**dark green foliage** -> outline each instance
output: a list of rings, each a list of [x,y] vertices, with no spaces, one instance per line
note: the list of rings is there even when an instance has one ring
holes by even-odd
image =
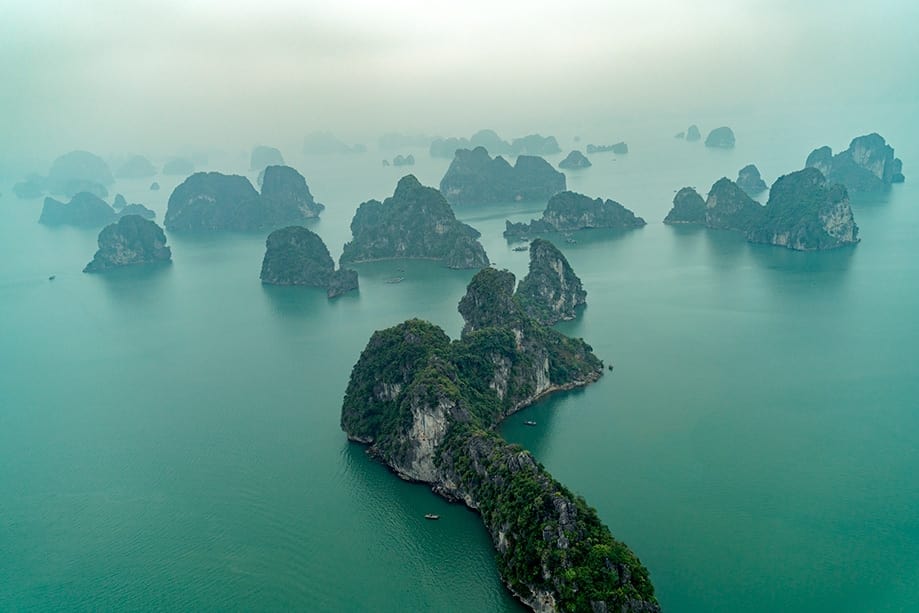
[[[297,221],[317,217],[324,208],[324,205],[315,201],[303,176],[292,167],[280,165],[269,165],[262,170],[261,181],[261,198],[263,210],[263,215],[273,226],[284,221]]]
[[[673,201],[673,207],[664,220],[664,223],[671,224],[704,224],[706,220],[706,206],[705,202],[695,189],[688,187],[684,187],[678,191]]]
[[[880,189],[893,183],[903,182],[902,161],[894,156],[894,149],[888,145],[883,137],[875,132],[854,138],[847,149],[834,156],[830,147],[826,146],[814,150],[807,158],[805,166],[816,168],[822,172],[829,183],[840,183],[851,191],[871,191]]]
[[[747,237],[754,242],[778,243],[791,248],[801,250],[811,250],[828,249],[857,242],[858,228],[854,222],[845,187],[839,184],[828,185],[822,173],[814,167],[805,169],[780,177],[772,187],[762,222],[748,232]]]
[[[440,184],[440,189],[447,201],[453,204],[488,204],[497,202],[534,201],[544,200],[565,189],[565,176],[540,157],[520,155],[512,167],[501,155],[491,159],[486,148],[478,147],[471,149],[458,149]]]
[[[718,229],[735,230],[746,232],[760,223],[763,217],[763,207],[753,200],[735,183],[724,176],[713,185],[706,200],[706,224],[709,228]]]
[[[396,399],[401,391],[427,363],[430,356],[447,348],[451,340],[439,327],[421,320],[413,319],[394,327],[374,333],[353,369],[345,395],[342,411],[341,426],[351,437],[371,442],[379,435],[383,416],[394,409]]]
[[[84,268],[84,272],[100,272],[117,267],[150,264],[165,262],[171,260],[171,250],[166,244],[166,238],[163,230],[154,222],[137,215],[125,215],[116,223],[106,226],[100,233],[98,239],[99,249],[90,263]]]
[[[479,233],[471,227],[458,221],[448,203],[438,190],[421,185],[413,175],[407,175],[400,180],[393,195],[382,203],[372,200],[361,204],[351,222],[352,240],[344,245],[341,263],[346,263],[395,258],[420,258],[441,260],[450,268],[480,268],[488,265],[489,261],[483,247],[477,240]]]
[[[334,263],[325,244],[319,236],[306,228],[298,226],[291,226],[271,232],[266,241],[266,252],[263,260],[260,278],[264,283],[283,285],[301,285],[326,288],[329,284],[330,278],[334,270]]]
[[[582,194],[570,191],[563,191],[553,195],[549,200],[541,219],[533,220],[528,224],[506,223],[505,237],[528,236],[552,232],[571,232],[585,229],[602,228],[619,229],[638,228],[646,225],[645,220],[637,216],[630,210],[613,200],[592,199]]]

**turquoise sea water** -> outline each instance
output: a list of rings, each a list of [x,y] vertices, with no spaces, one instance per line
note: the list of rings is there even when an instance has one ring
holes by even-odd
[[[781,131],[759,128],[757,118],[735,118],[738,146],[732,151],[713,151],[669,137],[677,128],[609,131],[630,141],[629,155],[594,154],[592,168],[568,175],[570,189],[618,200],[650,222],[641,231],[583,233],[576,244],[559,244],[588,289],[588,306],[577,321],[559,324],[564,333],[584,337],[615,370],[584,390],[553,397],[509,419],[502,432],[531,450],[558,478],[596,507],[615,535],[629,544],[649,568],[661,602],[667,611],[909,611],[919,602],[919,380],[917,376],[919,289],[919,134],[903,115],[879,112],[871,124],[799,118]],[[490,541],[475,514],[398,479],[346,440],[338,425],[341,400],[351,368],[372,332],[414,316],[429,319],[456,337],[462,324],[455,307],[473,272],[445,270],[430,262],[383,262],[359,266],[361,291],[329,302],[321,290],[263,287],[258,280],[265,235],[170,236],[173,265],[91,276],[79,272],[94,253],[97,231],[39,226],[40,201],[18,201],[9,192],[11,177],[1,189],[0,260],[0,610],[114,610],[519,611],[497,578]],[[852,136],[877,129],[904,160],[907,183],[880,194],[852,198],[863,242],[853,249],[810,254],[748,244],[738,235],[661,225],[675,190],[693,184],[704,194],[715,180],[755,161],[768,182],[801,166],[809,150],[824,143],[843,148]],[[448,163],[417,151],[414,169],[382,168],[379,155],[304,159],[285,151],[327,209],[313,225],[337,258],[358,202],[390,195],[401,173],[412,171],[426,184],[437,185]],[[542,204],[460,208],[457,215],[480,230],[492,261],[523,276],[529,254],[514,251],[501,235],[505,220],[537,217]],[[113,189],[156,210],[161,223],[174,180],[161,177],[162,191],[147,192],[148,181],[122,182]],[[215,169],[240,172],[243,163],[236,156]],[[398,267],[406,270],[403,284],[385,284]],[[427,512],[441,514],[439,523],[422,519]]]

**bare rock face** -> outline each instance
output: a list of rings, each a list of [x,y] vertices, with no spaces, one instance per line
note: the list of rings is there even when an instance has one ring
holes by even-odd
[[[820,170],[830,183],[840,183],[851,191],[871,191],[881,189],[885,186],[905,181],[902,171],[902,161],[894,156],[894,149],[888,145],[883,137],[876,133],[853,138],[848,149],[833,156],[830,148],[826,146],[814,150],[808,157],[805,165]]]
[[[777,245],[797,250],[825,250],[858,243],[858,229],[848,199],[846,188],[839,184],[830,185],[820,171],[815,168],[806,168],[783,176],[774,183],[761,223],[748,231],[747,236],[750,241]]]
[[[288,166],[272,165],[265,168],[262,180],[261,195],[264,207],[270,219],[296,221],[318,217],[325,206],[315,201],[303,176],[296,170]]]
[[[530,256],[529,271],[517,288],[516,297],[524,312],[544,325],[551,325],[561,320],[570,320],[576,318],[576,309],[586,304],[587,293],[562,252],[549,241],[536,238],[530,244]]]
[[[102,272],[115,268],[163,263],[171,260],[171,250],[166,244],[166,238],[162,228],[155,223],[136,215],[125,215],[115,223],[105,227],[100,233],[98,240],[99,248],[91,262],[84,268],[84,272]]]
[[[678,191],[673,200],[673,207],[664,220],[664,224],[705,224],[706,218],[706,208],[705,201],[693,187],[684,187]]]
[[[739,187],[752,197],[757,195],[769,188],[762,178],[758,169],[755,165],[749,164],[740,170],[736,182]]]

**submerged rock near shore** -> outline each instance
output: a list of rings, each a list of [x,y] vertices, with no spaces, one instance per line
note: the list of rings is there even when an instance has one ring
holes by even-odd
[[[361,204],[351,222],[352,240],[345,244],[340,261],[345,264],[382,259],[409,258],[433,259],[441,261],[449,268],[480,268],[488,265],[490,261],[478,240],[479,234],[475,229],[458,221],[448,203],[437,189],[424,186],[412,175],[407,175],[400,180],[392,197],[382,202],[371,200]]]
[[[821,172],[814,168],[807,168],[781,177],[772,186],[762,221],[746,233],[750,241],[778,245],[797,250],[823,250],[858,243],[858,230],[849,202],[846,188],[840,184],[829,184]]]
[[[573,150],[557,165],[563,169],[577,169],[590,167],[592,165],[588,158],[583,155],[579,150]]]
[[[454,205],[475,204],[489,204],[499,202],[530,201],[546,200],[566,187],[565,175],[552,167],[547,161],[540,157],[520,155],[512,167],[501,155],[491,159],[486,149],[478,147],[474,149],[459,149],[440,184],[440,189],[447,201]]]
[[[278,227],[316,217],[324,207],[314,201],[303,176],[293,168],[282,166],[270,166],[265,169],[261,194],[257,193],[247,178],[239,175],[226,175],[215,172],[193,174],[175,189],[169,198],[165,220],[165,227],[171,231],[247,231]]]
[[[903,182],[902,161],[894,156],[894,149],[888,145],[883,137],[876,133],[855,137],[851,142],[848,149],[834,156],[830,147],[826,146],[814,150],[807,158],[805,166],[815,168],[821,171],[830,183],[839,183],[852,191],[873,191],[894,183]]]
[[[575,318],[577,308],[586,304],[587,292],[562,252],[549,241],[537,238],[530,243],[530,256],[529,271],[517,288],[515,296],[524,312],[544,325],[551,325],[561,320],[570,320]]]
[[[660,611],[647,570],[627,546],[616,540],[591,507],[559,483],[527,451],[500,438],[494,427],[506,416],[555,391],[586,385],[602,376],[602,365],[585,342],[567,337],[529,317],[513,298],[514,275],[486,267],[473,278],[458,308],[466,323],[461,339],[452,342],[438,326],[417,319],[374,333],[353,369],[342,407],[341,425],[350,439],[371,445],[369,452],[403,478],[430,484],[435,492],[479,512],[497,550],[498,570],[505,585],[525,604],[536,611],[613,611],[631,613]]]
[[[630,210],[612,200],[592,199],[585,195],[569,191],[565,191],[554,195],[549,201],[541,219],[534,220],[528,223],[514,223],[507,220],[504,237],[525,236],[554,232],[568,232],[589,229],[604,228],[619,229],[638,228],[646,225],[645,220],[637,216]]]
[[[90,263],[84,268],[83,272],[103,272],[110,269],[131,266],[163,263],[171,260],[171,250],[166,244],[166,238],[162,228],[155,223],[136,215],[124,215],[116,223],[106,226],[100,233],[98,239],[99,249]]]
[[[343,269],[336,272],[334,262],[325,244],[317,234],[302,226],[291,226],[273,231],[266,240],[266,252],[263,260],[260,277],[262,283],[274,285],[296,285],[326,289],[330,298],[358,288],[357,272],[351,270]]]

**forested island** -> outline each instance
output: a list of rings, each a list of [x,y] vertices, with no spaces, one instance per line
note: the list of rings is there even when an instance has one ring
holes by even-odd
[[[398,183],[393,195],[383,201],[371,200],[360,205],[351,222],[352,240],[345,244],[340,262],[344,264],[386,259],[413,258],[438,260],[451,269],[481,268],[489,264],[489,260],[478,238],[480,233],[470,226],[458,221],[443,195],[436,189],[422,185],[414,175],[406,175]]]
[[[497,551],[498,572],[511,593],[536,611],[613,611],[650,613],[660,611],[647,570],[628,547],[615,539],[591,506],[554,479],[527,451],[502,439],[494,428],[507,416],[553,392],[587,385],[601,377],[604,366],[583,340],[569,338],[528,316],[514,295],[515,275],[488,267],[475,274],[458,306],[465,323],[460,339],[452,341],[438,326],[416,319],[374,333],[352,371],[342,409],[341,426],[351,440],[371,445],[369,452],[404,479],[429,483],[435,492],[479,512]]]
[[[527,223],[517,223],[506,221],[505,237],[523,237],[554,232],[569,232],[587,229],[605,228],[616,229],[638,228],[646,225],[646,221],[614,200],[593,199],[585,195],[570,191],[564,191],[551,196],[541,218]]]
[[[492,158],[484,147],[474,149],[458,149],[440,184],[440,190],[449,203],[457,205],[523,201],[543,201],[566,188],[566,179],[564,174],[556,170],[542,157],[520,155],[512,167],[501,155]]]
[[[710,228],[740,232],[751,242],[766,243],[804,251],[829,249],[857,243],[859,239],[846,188],[840,184],[830,184],[817,168],[806,168],[780,177],[772,187],[765,207],[753,200],[734,182],[726,178],[719,179],[712,187],[705,202],[692,188],[682,188],[674,198],[673,207],[663,222],[670,224],[698,224]]]

